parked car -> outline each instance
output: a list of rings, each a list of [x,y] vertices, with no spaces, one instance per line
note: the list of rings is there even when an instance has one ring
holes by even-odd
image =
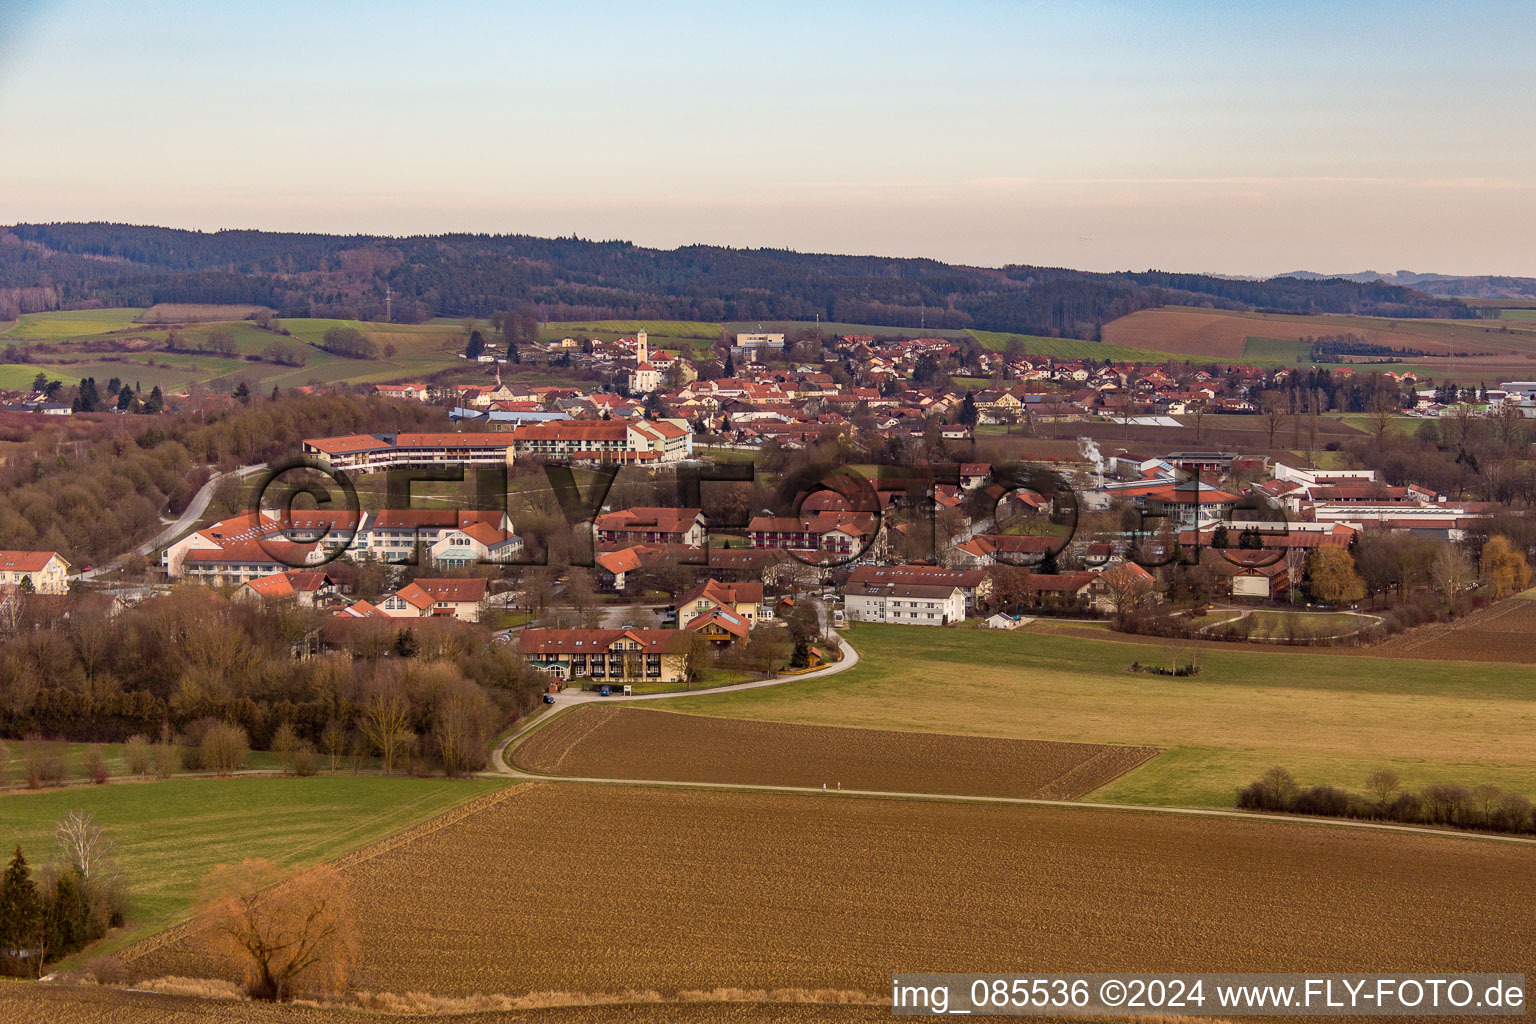
[[[611,687],[608,685],[603,685],[600,689],[600,696],[607,697],[611,695]]]
[[[546,693],[542,696],[543,704],[553,705],[556,702],[553,694]]]

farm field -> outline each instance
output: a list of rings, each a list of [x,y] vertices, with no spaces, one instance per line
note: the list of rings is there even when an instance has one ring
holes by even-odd
[[[37,984],[0,980],[0,1018],[11,1024],[398,1024],[445,1019],[455,1024],[725,1024],[809,1024],[876,1021],[890,1021],[890,1006],[701,1001],[685,1003],[610,1002],[587,1006],[554,1005],[534,1009],[454,1011],[448,1017],[360,1009],[350,1005],[338,1008],[213,1000],[88,985]],[[1075,1024],[1096,1020],[1090,1017],[1072,1017]],[[1053,1022],[1064,1018],[1036,1017],[1036,1021]]]
[[[115,855],[133,890],[132,920],[123,934],[110,937],[89,952],[94,955],[167,926],[187,912],[206,873],[217,864],[260,856],[288,866],[321,862],[440,813],[458,803],[505,785],[501,781],[391,778],[339,775],[304,778],[174,779],[0,794],[0,842],[8,852],[20,843],[32,864],[46,862],[51,851],[53,823],[73,809],[93,813],[115,840]]]
[[[512,762],[518,768],[538,774],[582,777],[650,779],[802,786],[824,785],[889,791],[1065,799],[1078,797],[1154,757],[1156,748],[1023,741],[719,719],[619,706],[583,705],[562,713],[512,750]]]
[[[1441,354],[1406,358],[1404,363],[1379,368],[1401,371],[1405,369],[1441,376],[1452,370],[1456,377],[1474,381],[1509,374],[1530,374],[1536,367],[1536,326],[1517,321],[1388,319],[1341,315],[1303,316],[1173,307],[1137,311],[1103,326],[1104,342],[1220,361],[1260,358],[1260,353],[1269,352],[1273,361],[1292,363],[1298,356],[1281,348],[1281,343],[1330,334],[1352,333],[1371,343]],[[1457,358],[1453,365],[1444,355],[1452,350],[1489,354]],[[1250,351],[1250,339],[1257,343]],[[1370,370],[1370,364],[1356,369]]]
[[[0,364],[0,389],[26,390],[30,388],[40,368],[29,364]],[[52,379],[57,379],[66,384],[72,384],[78,381],[77,377],[56,372],[46,374]]]
[[[1094,800],[1164,805],[1231,806],[1236,790],[1278,763],[1289,767],[1302,782],[1360,786],[1371,771],[1390,767],[1412,787],[1439,781],[1492,784],[1536,797],[1536,670],[1527,665],[1410,660],[1208,644],[1200,647],[1200,674],[1181,679],[1130,672],[1132,662],[1184,657],[1176,646],[1042,632],[1038,624],[1010,632],[858,624],[846,633],[862,660],[846,672],[785,686],[670,700],[666,710],[758,720],[1054,741],[1155,746],[1164,753],[1094,792]]]
[[[464,326],[459,321],[436,321],[417,325],[314,318],[280,319],[290,336],[264,331],[247,319],[210,319],[223,310],[228,317],[243,310],[220,307],[166,305],[147,310],[130,308],[25,315],[0,331],[0,342],[31,346],[33,362],[28,379],[38,371],[70,382],[91,375],[103,380],[116,376],[147,388],[182,389],[194,382],[216,391],[230,391],[242,380],[260,392],[321,382],[369,383],[426,375],[447,369],[468,368],[457,356],[467,338]],[[393,346],[394,355],[376,360],[346,359],[314,347],[332,327],[354,327],[380,347]],[[216,331],[230,336],[237,354],[232,359],[205,352],[166,352],[163,347],[172,328],[166,320],[181,313],[189,318],[174,328],[193,345],[206,341]],[[248,358],[260,356],[274,341],[299,350],[305,365],[296,367]]]
[[[1435,624],[1393,637],[1376,648],[1387,655],[1439,660],[1471,659],[1501,662],[1525,666],[1536,665],[1536,601],[1515,599],[1504,601],[1469,614],[1453,622]]]
[[[1299,822],[1197,818],[1104,810],[587,784],[527,783],[479,801],[477,807],[358,852],[336,863],[356,901],[362,953],[351,984],[371,992],[425,991],[440,995],[609,992],[634,986],[667,995],[713,987],[823,989],[885,995],[893,972],[920,964],[930,971],[1016,970],[1022,941],[1033,970],[1376,970],[1535,969],[1536,922],[1526,910],[1536,891],[1527,846],[1446,837],[1370,832]],[[197,951],[195,933],[180,928],[121,954],[133,977],[217,975],[223,968]]]
[[[1004,351],[1012,341],[1017,340],[1026,354],[1043,355],[1066,359],[1085,358],[1101,360],[1162,362],[1168,358],[1165,352],[1130,346],[1109,344],[1079,339],[1037,336],[971,329],[968,333],[976,338],[985,349]]]

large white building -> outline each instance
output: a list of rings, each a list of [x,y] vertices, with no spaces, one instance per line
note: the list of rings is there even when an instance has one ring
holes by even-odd
[[[886,583],[851,583],[844,589],[845,615],[852,621],[941,626],[965,620],[965,594],[960,586],[949,584]]]
[[[692,456],[692,430],[685,419],[656,419],[564,420],[526,424],[517,428],[511,435],[515,454],[553,460],[646,465],[679,461]]]

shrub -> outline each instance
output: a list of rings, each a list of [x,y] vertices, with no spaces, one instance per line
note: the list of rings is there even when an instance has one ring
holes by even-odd
[[[153,749],[148,738],[141,734],[135,734],[126,741],[124,748],[124,755],[129,773],[143,776],[153,767],[155,758]]]
[[[155,745],[154,750],[154,768],[157,779],[166,779],[182,768],[182,748],[170,742],[163,742]]]
[[[28,787],[35,789],[44,786],[62,785],[66,774],[64,756],[56,744],[33,740],[27,742],[26,763],[26,772]]]
[[[1350,809],[1349,794],[1338,788],[1326,785],[1317,785],[1299,793],[1293,801],[1292,808],[1296,813],[1340,817],[1347,816]]]
[[[242,766],[249,751],[249,743],[245,730],[239,726],[228,723],[219,722],[209,726],[204,732],[199,749],[205,768],[223,776],[230,775]]]
[[[82,754],[82,763],[86,777],[90,778],[95,784],[104,784],[110,776],[101,747],[96,744],[91,744],[85,748]]]
[[[307,740],[298,745],[293,755],[293,770],[296,775],[303,777],[310,777],[318,774],[321,766],[321,757]]]

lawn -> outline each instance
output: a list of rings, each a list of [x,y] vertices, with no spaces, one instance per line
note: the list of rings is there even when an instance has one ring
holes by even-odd
[[[19,843],[34,866],[50,859],[53,823],[71,810],[92,812],[114,840],[115,855],[132,889],[132,919],[128,927],[88,952],[95,955],[161,929],[184,916],[193,903],[200,882],[214,865],[255,857],[269,859],[286,866],[323,862],[440,813],[459,803],[505,784],[501,781],[393,778],[342,775],[307,778],[174,779],[167,781],[77,787],[0,795],[0,841],[8,854]]]
[[[1341,613],[1322,612],[1315,613],[1268,610],[1257,610],[1246,617],[1253,638],[1283,638],[1289,636],[1293,623],[1298,636],[1329,637],[1354,633],[1372,624],[1374,619],[1345,612]]]
[[[1143,644],[1019,631],[953,630],[859,624],[847,633],[863,660],[844,673],[782,686],[667,701],[666,710],[780,721],[1033,739],[1160,746],[1167,752],[1088,797],[1092,800],[1186,806],[1231,806],[1234,790],[1274,764],[1286,765],[1305,782],[1325,782],[1358,788],[1375,768],[1392,768],[1412,787],[1433,781],[1487,782],[1536,797],[1536,671],[1526,666],[1359,657],[1272,650],[1200,650],[1200,675],[1175,679],[1130,672],[1131,663],[1167,660],[1174,652]]]

